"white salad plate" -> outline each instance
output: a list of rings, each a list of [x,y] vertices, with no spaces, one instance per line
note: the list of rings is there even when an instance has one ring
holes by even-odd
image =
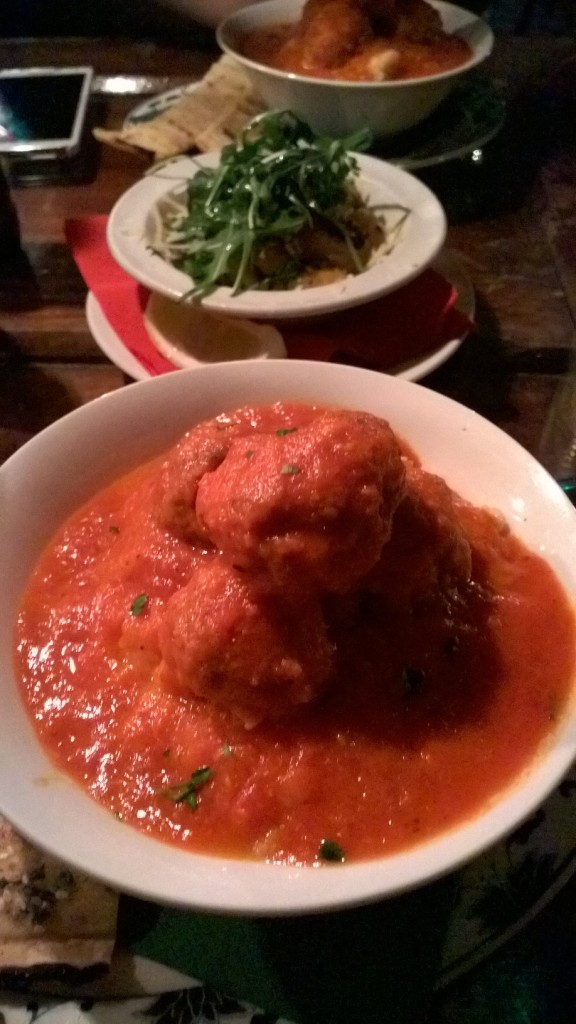
[[[431,190],[406,171],[373,157],[357,154],[359,173],[355,183],[368,204],[376,208],[381,207],[391,238],[374,256],[369,267],[358,275],[350,275],[338,282],[316,287],[281,290],[249,290],[234,296],[229,288],[221,286],[203,300],[204,307],[215,312],[257,319],[286,319],[308,317],[358,306],[397,289],[412,280],[432,262],[443,246],[446,234],[446,217],[442,206]],[[189,293],[194,284],[189,277],[155,252],[161,236],[161,208],[164,203],[184,197],[187,183],[201,168],[218,166],[219,153],[211,153],[192,157],[180,157],[159,165],[124,193],[115,205],[108,220],[107,239],[112,256],[124,270],[143,285],[170,298],[179,299]]]
[[[156,375],[130,348],[126,340],[122,338],[110,323],[96,297],[92,292],[88,292],[85,308],[87,323],[93,338],[100,349],[121,371],[136,380],[144,380]],[[459,335],[413,359],[388,368],[385,372],[406,380],[418,381],[437,369],[457,351],[463,342],[465,335]],[[444,250],[433,263],[433,269],[444,276],[457,290],[458,296],[456,308],[472,321],[475,309],[475,298],[473,285],[461,263],[453,253]],[[200,357],[196,363],[197,369],[202,365]]]

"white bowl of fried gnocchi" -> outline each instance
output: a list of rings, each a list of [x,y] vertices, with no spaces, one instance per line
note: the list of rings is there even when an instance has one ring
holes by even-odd
[[[362,126],[370,129],[376,139],[398,134],[420,123],[438,107],[460,79],[487,59],[493,46],[493,32],[486,22],[470,12],[442,0],[420,0],[404,6],[405,13],[383,24],[370,22],[370,1],[359,15],[360,6],[337,0],[309,0],[313,13],[302,33],[295,32],[296,25],[303,25],[304,0],[268,0],[244,8],[228,17],[216,30],[219,47],[243,67],[264,101],[270,108],[291,109],[321,134],[345,135]],[[373,5],[378,11],[387,5]]]

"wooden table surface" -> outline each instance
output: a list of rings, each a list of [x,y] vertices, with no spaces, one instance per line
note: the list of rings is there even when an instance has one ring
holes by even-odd
[[[420,173],[445,203],[449,218],[448,246],[467,270],[476,289],[477,327],[453,357],[423,383],[454,397],[488,417],[536,454],[554,393],[571,364],[576,334],[576,42],[564,38],[500,39],[486,70],[505,90],[509,112],[503,130],[482,152],[482,160],[455,160]],[[64,223],[67,217],[108,212],[118,196],[141,174],[145,166],[140,158],[104,147],[99,151],[97,173],[90,183],[12,189],[20,225],[23,252],[10,254],[0,242],[0,462],[51,421],[85,402],[125,384],[127,379],[101,352],[88,331],[84,311],[86,289],[65,242]],[[0,67],[53,63],[56,52],[58,64],[93,64],[100,91],[93,98],[94,123],[116,127],[130,108],[145,95],[199,77],[214,54],[159,47],[153,43],[75,40],[0,41]],[[558,928],[574,928],[574,885],[554,917],[545,919],[553,941],[558,941]],[[124,95],[110,90],[122,87],[135,90]]]

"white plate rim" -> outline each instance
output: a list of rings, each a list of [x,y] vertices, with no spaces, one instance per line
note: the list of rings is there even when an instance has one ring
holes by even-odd
[[[173,87],[145,98],[130,110],[124,119],[123,124],[124,129],[130,128],[159,115],[169,109],[186,96],[198,89],[201,84],[199,80],[183,85]]]
[[[371,193],[375,192],[385,201],[407,206],[411,211],[397,244],[390,255],[378,259],[371,268],[356,276],[349,275],[344,281],[313,288],[279,291],[248,291],[233,297],[230,289],[221,287],[203,300],[204,307],[213,311],[258,319],[282,319],[307,317],[354,307],[395,290],[412,280],[428,266],[442,249],[447,231],[447,220],[443,207],[432,191],[409,172],[373,156],[355,153],[360,169],[359,182]],[[181,299],[191,288],[191,279],[150,251],[147,235],[147,222],[150,209],[168,193],[202,167],[214,167],[218,162],[218,152],[174,158],[154,167],[151,172],[131,186],[116,202],[108,218],[107,241],[112,256],[125,271],[145,286],[170,298]]]
[[[156,375],[149,372],[138,358],[132,354],[109,322],[96,296],[90,290],[86,297],[85,311],[87,323],[92,337],[102,352],[123,372],[135,380],[144,380]],[[458,290],[458,299],[455,307],[466,316],[473,320],[475,309],[475,297],[473,285],[461,262],[456,255],[448,250],[443,250],[432,264],[432,268],[442,275]],[[418,381],[442,365],[458,350],[467,335],[463,334],[446,342],[442,345],[419,358],[382,371],[409,381]]]

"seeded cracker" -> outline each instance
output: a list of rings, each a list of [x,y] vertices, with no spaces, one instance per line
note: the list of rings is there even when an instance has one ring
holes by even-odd
[[[95,128],[94,133],[98,140],[124,149],[144,151],[152,154],[157,161],[196,150],[204,152],[219,149],[238,137],[248,122],[263,110],[264,106],[243,69],[227,56],[223,56],[211,67],[195,90],[183,96],[176,104],[149,121],[128,126],[116,131]]]
[[[38,850],[18,835],[6,821],[0,817],[0,987],[8,977],[12,981],[19,976],[41,977],[45,979],[64,977],[67,970],[80,977],[87,971],[97,968],[104,970],[109,966],[115,942],[118,898],[112,890]]]

